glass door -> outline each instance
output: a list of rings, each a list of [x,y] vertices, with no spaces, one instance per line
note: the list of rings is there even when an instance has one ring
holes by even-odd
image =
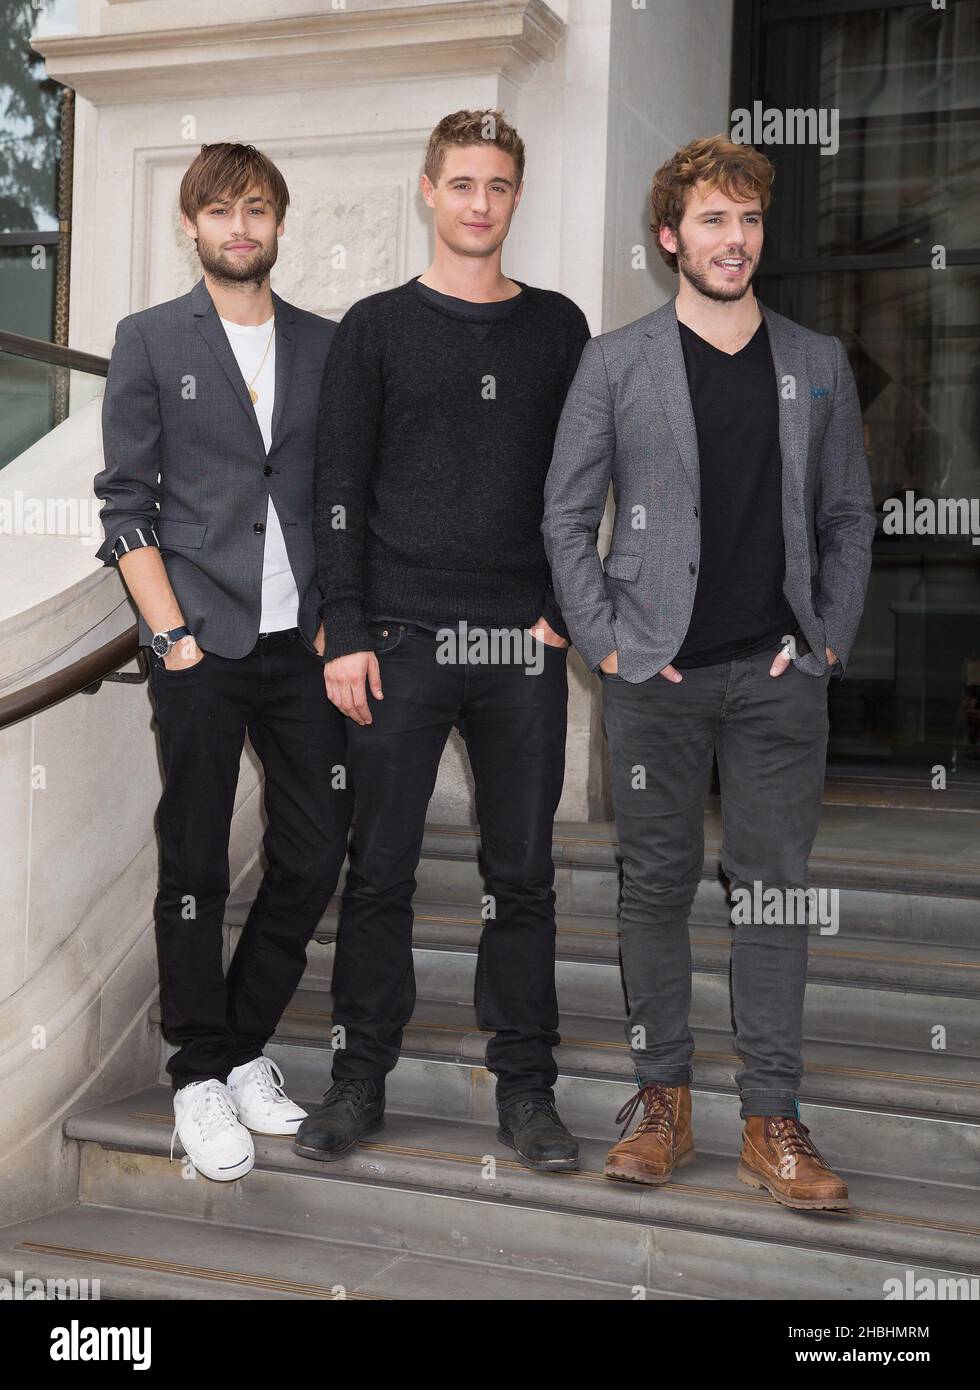
[[[831,771],[849,777],[881,777],[980,786],[980,197],[980,0],[958,0],[943,10],[905,0],[874,4],[856,0],[748,0],[737,5],[732,108],[791,110],[815,108],[837,113],[837,144],[761,145],[777,169],[757,292],[768,306],[813,329],[841,337],[856,375],[879,522],[866,609],[845,679],[831,684]]]

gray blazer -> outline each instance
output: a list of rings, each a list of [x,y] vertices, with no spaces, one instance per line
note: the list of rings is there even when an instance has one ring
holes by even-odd
[[[107,564],[117,563],[113,550],[119,538],[138,532],[151,545],[155,535],[186,622],[205,651],[236,659],[252,650],[260,628],[264,533],[254,527],[265,521],[270,493],[279,517],[300,600],[298,626],[311,647],[320,621],[321,595],[317,585],[312,526],[315,441],[321,381],[335,322],[289,305],[275,293],[275,394],[271,447],[268,456],[244,379],[203,278],[186,295],[121,319],[110,362],[102,414],[104,468],[93,481],[107,540],[96,554]],[[139,642],[146,645],[153,636],[140,616]]]
[[[572,640],[591,670],[616,649],[619,675],[632,683],[650,678],[673,660],[685,636],[693,608],[700,557],[700,483],[697,437],[673,299],[653,313],[587,343],[563,409],[546,486],[542,528],[555,591]],[[767,324],[779,394],[779,435],[782,460],[782,512],[786,565],[783,592],[811,649],[795,658],[800,671],[815,676],[827,671],[826,646],[845,664],[859,623],[870,566],[870,550],[876,524],[857,391],[841,341],[813,332],[760,305]],[[603,565],[595,544],[611,477],[616,505],[612,545]]]

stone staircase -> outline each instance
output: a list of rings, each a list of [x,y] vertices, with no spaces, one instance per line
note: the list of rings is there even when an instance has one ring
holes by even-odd
[[[975,1278],[980,1272],[980,822],[976,812],[828,804],[811,864],[813,884],[840,889],[840,931],[811,937],[801,1115],[827,1159],[847,1176],[853,1208],[849,1214],[795,1213],[736,1181],[735,1167],[740,1135],[728,988],[730,930],[718,868],[720,829],[716,805],[708,803],[704,876],[692,919],[696,1161],[667,1186],[653,1189],[607,1181],[600,1173],[618,1109],[634,1089],[625,1042],[616,925],[619,873],[612,825],[558,824],[555,833],[559,922],[557,979],[562,1016],[558,1099],[563,1118],[582,1141],[581,1172],[549,1175],[525,1170],[495,1138],[492,1079],[482,1066],[486,1036],[476,1029],[472,1001],[481,894],[475,829],[430,825],[417,876],[415,951],[419,998],[400,1064],[389,1079],[387,1128],[341,1161],[327,1165],[297,1157],[289,1139],[256,1137],[256,1168],[241,1182],[217,1185],[168,1160],[173,1115],[161,1055],[161,1084],[69,1118],[64,1133],[81,1151],[78,1204],[0,1231],[0,1273],[101,1280],[101,1297],[162,1299],[881,1299],[888,1278]],[[310,947],[307,973],[270,1048],[295,1099],[314,1104],[328,1083],[331,1059],[329,986],[336,922],[333,904]],[[238,885],[226,913],[232,943],[256,889],[257,869]]]

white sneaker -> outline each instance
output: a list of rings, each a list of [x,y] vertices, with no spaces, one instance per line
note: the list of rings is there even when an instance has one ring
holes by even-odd
[[[232,1069],[228,1076],[227,1088],[238,1111],[241,1123],[250,1130],[267,1135],[294,1135],[303,1121],[308,1113],[290,1100],[282,1088],[283,1074],[269,1057],[261,1056],[252,1061]]]
[[[200,1173],[214,1181],[230,1181],[244,1176],[254,1166],[254,1143],[248,1129],[240,1122],[235,1104],[225,1085],[215,1077],[182,1087],[174,1093],[174,1109],[176,1120],[171,1143],[170,1157],[173,1161],[174,1140],[179,1136],[185,1152]]]

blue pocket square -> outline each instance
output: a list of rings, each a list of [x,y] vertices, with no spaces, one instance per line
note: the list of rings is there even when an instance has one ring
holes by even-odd
[[[821,387],[811,387],[811,397],[819,399],[829,397],[830,393],[829,388]]]

